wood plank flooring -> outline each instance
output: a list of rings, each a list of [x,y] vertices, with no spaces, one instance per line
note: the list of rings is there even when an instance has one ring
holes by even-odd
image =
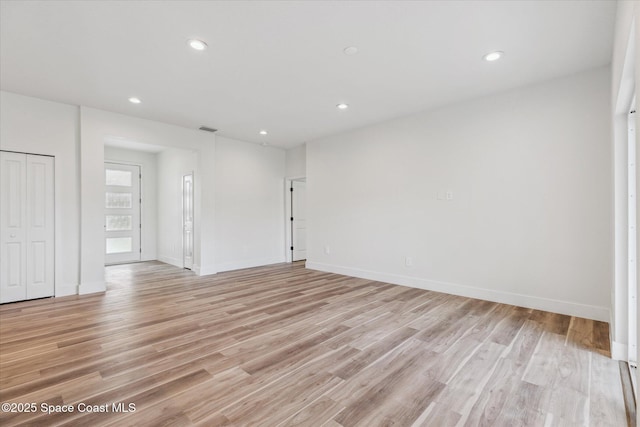
[[[155,426],[221,425],[292,426],[627,426],[627,422],[618,363],[609,358],[608,327],[605,323],[309,270],[302,263],[276,265],[203,277],[157,262],[107,267],[108,291],[104,294],[30,301],[0,306],[0,402],[12,402],[20,412],[0,412],[0,425]],[[44,405],[55,405],[51,414],[41,412]],[[35,403],[30,413],[19,404]],[[59,412],[68,404],[74,412]]]

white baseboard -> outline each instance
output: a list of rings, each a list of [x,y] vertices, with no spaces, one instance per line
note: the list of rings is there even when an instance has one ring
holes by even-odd
[[[78,288],[78,295],[84,295],[88,294],[106,292],[106,283],[103,281],[99,281],[96,282],[81,283]]]
[[[215,266],[204,266],[194,265],[192,270],[198,275],[201,276],[215,274],[219,272],[236,270],[285,262],[285,258],[282,256],[278,257],[262,258],[244,260],[232,261],[219,264]],[[181,268],[183,267],[182,260],[176,258],[165,256],[159,256],[157,260]]]
[[[56,285],[55,290],[55,297],[61,297],[65,296],[76,295],[78,294],[79,286],[76,284],[66,284],[62,285]]]
[[[197,265],[193,265],[193,270],[198,276],[202,276],[216,274],[217,272],[215,268],[216,267],[208,266],[204,266],[202,267]]]
[[[241,260],[222,263],[216,266],[217,272],[220,272],[236,270],[255,267],[285,262],[285,256],[280,256],[278,257],[263,258],[253,259]]]
[[[614,360],[621,360],[625,361],[628,360],[628,348],[627,344],[626,344],[611,340],[611,358]]]
[[[183,267],[183,263],[182,259],[175,258],[166,256],[158,256],[157,260],[167,264],[182,268]]]
[[[557,313],[600,321],[609,322],[610,312],[608,308],[581,304],[567,301],[557,300],[500,291],[432,280],[422,278],[393,274],[315,262],[307,260],[305,268],[389,283],[445,293],[478,299]]]

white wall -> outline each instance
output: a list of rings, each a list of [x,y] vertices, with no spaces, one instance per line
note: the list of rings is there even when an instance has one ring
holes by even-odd
[[[633,40],[637,44],[640,39],[640,8],[638,1],[628,0],[619,0],[617,4],[616,19],[614,31],[614,42],[611,69],[612,67],[612,96],[615,102],[620,94],[620,88],[625,82],[623,78],[623,74],[627,50],[629,42]],[[640,55],[636,55],[635,59],[636,65],[640,64]],[[636,85],[635,90],[636,94],[640,93],[640,87]],[[637,65],[635,68],[636,73],[640,73]],[[615,109],[616,105],[614,102],[613,106]],[[635,28],[632,30],[635,21]]]
[[[142,201],[141,218],[142,227],[141,230],[141,261],[157,259],[157,241],[156,237],[158,232],[157,221],[158,210],[157,205],[157,157],[155,153],[105,146],[104,151],[104,155],[105,161],[128,164],[139,165],[142,177],[141,186],[141,197]]]
[[[80,111],[80,157],[79,161],[80,173],[80,217],[80,279],[79,294],[86,294],[106,291],[106,285],[104,281],[105,248],[104,221],[104,136],[102,130],[101,111],[81,106]]]
[[[79,186],[78,149],[79,140],[78,129],[79,107],[56,103],[6,92],[0,92],[0,149],[5,150],[55,156],[55,248],[57,256],[55,262],[55,295],[60,296],[77,294],[79,279]]]
[[[195,185],[195,181],[199,178],[198,161],[198,156],[197,152],[173,148],[163,151],[157,154],[158,164],[158,213],[157,236],[158,259],[163,262],[183,268],[182,229],[182,182],[183,176],[194,172],[194,190],[197,192],[199,185]],[[194,227],[198,226],[200,222],[198,218],[194,218],[195,222]],[[194,231],[194,235],[198,235],[197,227]],[[198,196],[193,198],[197,200]]]
[[[612,277],[611,204],[612,199],[609,106],[610,69],[604,68],[383,123],[307,144],[308,267],[535,308],[609,321],[609,285]],[[454,200],[438,200],[450,191]],[[413,266],[405,266],[405,257],[411,257]]]
[[[286,166],[286,177],[291,178],[306,177],[306,144],[286,150],[286,158],[285,162]]]
[[[216,140],[215,186],[215,255],[217,271],[223,271],[281,262],[285,260],[284,220],[284,191],[285,151],[277,148],[267,147],[235,140],[218,136]]]

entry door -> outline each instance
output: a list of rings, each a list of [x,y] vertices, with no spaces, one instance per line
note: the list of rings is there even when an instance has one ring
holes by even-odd
[[[136,165],[129,165],[113,163],[105,163],[105,263],[110,264],[140,261],[141,257],[140,251],[141,230],[140,213],[141,208],[140,187],[140,167]]]
[[[0,255],[0,303],[53,296],[54,290],[54,157],[8,152],[0,152],[0,240],[1,244]]]
[[[293,261],[297,261],[306,259],[306,182],[300,181],[292,181],[292,188],[292,240],[293,244],[292,259]]]
[[[193,174],[183,175],[183,185],[182,187],[183,193],[183,264],[184,268],[191,269],[193,268],[193,248],[194,244],[193,233],[194,218],[193,213],[193,207],[194,203],[193,196]]]

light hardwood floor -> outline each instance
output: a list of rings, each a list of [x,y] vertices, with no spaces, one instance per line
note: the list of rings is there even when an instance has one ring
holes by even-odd
[[[7,304],[0,307],[0,402],[37,403],[36,413],[0,413],[0,425],[157,426],[165,425],[352,426],[514,426],[627,426],[618,362],[609,359],[608,327],[606,323],[308,270],[301,263],[278,265],[202,277],[158,262],[107,267],[107,293]],[[51,405],[74,405],[74,413],[42,414],[42,402]],[[80,404],[109,405],[110,413],[79,412]],[[112,403],[135,404],[135,412],[112,412]]]

